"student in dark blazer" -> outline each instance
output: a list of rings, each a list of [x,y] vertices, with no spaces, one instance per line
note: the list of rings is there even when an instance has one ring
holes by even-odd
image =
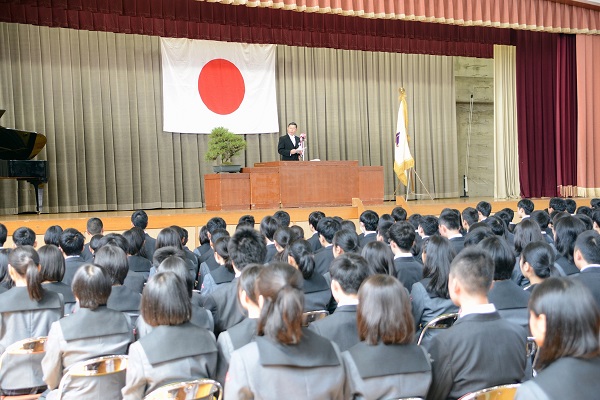
[[[334,260],[333,246],[332,244],[335,233],[341,229],[341,223],[334,219],[329,217],[324,217],[318,222],[317,229],[319,234],[319,238],[322,248],[314,253],[315,267],[317,273],[323,275],[328,272],[330,263]]]
[[[476,247],[471,247],[462,251],[452,262],[450,271],[449,286],[450,295],[455,304],[461,308],[458,319],[453,326],[441,332],[434,337],[429,349],[433,367],[433,381],[426,399],[456,399],[470,392],[493,386],[520,382],[524,376],[526,363],[526,347],[527,331],[521,327],[501,318],[494,306],[488,302],[487,295],[493,279],[494,263],[488,254]]]
[[[300,139],[298,136],[294,136],[297,130],[297,124],[294,122],[290,122],[287,126],[287,134],[280,137],[278,144],[278,152],[280,155],[282,161],[299,161],[301,153],[300,144]]]
[[[367,278],[369,271],[366,261],[360,256],[355,254],[350,253],[339,256],[332,262],[330,267],[331,285],[331,291],[335,300],[337,303],[337,307],[334,313],[323,319],[314,322],[310,324],[309,329],[337,344],[341,351],[347,350],[359,342],[356,314],[358,299],[358,290],[363,281]]]
[[[317,230],[318,223],[321,219],[325,217],[324,213],[320,211],[314,211],[309,214],[308,220],[310,231],[312,232],[312,236],[307,239],[311,245],[314,253],[322,247],[319,238],[319,234]]]
[[[537,372],[536,376],[518,388],[515,399],[520,400],[546,400],[596,398],[600,390],[600,345],[599,340],[600,314],[588,290],[577,279],[559,278],[552,277],[539,284],[531,297],[530,308],[530,321],[531,331],[538,347],[535,368]]]
[[[345,374],[340,352],[335,344],[307,329],[302,329],[303,298],[301,273],[287,263],[275,263],[262,269],[257,279],[256,290],[261,299],[261,314],[258,320],[256,340],[232,353],[227,381],[225,387],[225,400],[238,400],[241,394],[266,400],[288,398],[292,393],[294,398],[343,400],[348,398],[344,393]]]
[[[104,231],[103,230],[103,221],[99,218],[94,217],[87,220],[85,236],[90,239],[96,235],[102,235]],[[93,263],[93,254],[90,248],[90,244],[89,242],[84,245],[84,248],[81,255],[84,260],[89,263]]]
[[[455,254],[460,253],[464,247],[464,242],[465,238],[460,232],[460,215],[451,210],[447,210],[440,215],[438,219],[439,231],[440,235],[448,239],[454,250]]]
[[[211,272],[218,268],[220,265],[215,258],[214,245],[220,238],[229,238],[230,236],[229,232],[225,229],[219,228],[214,230],[210,237],[209,241],[210,245],[210,249],[203,254],[200,258],[200,270],[197,278],[198,282],[198,287],[201,288],[205,277]]]
[[[205,225],[204,224],[201,228],[200,226],[199,235],[199,241],[200,245],[193,251],[196,256],[198,256],[200,263],[200,258],[204,253],[210,249],[210,241],[208,235],[208,231]]]
[[[39,273],[39,257],[33,246],[21,246],[12,250],[9,256],[9,273],[16,286],[0,295],[0,352],[4,352],[7,347],[16,342],[25,339],[34,337],[47,336],[52,323],[59,320],[64,315],[64,307],[61,294],[43,289]],[[37,368],[32,370],[32,365],[41,363],[42,355],[27,356],[27,362],[23,362],[23,355],[7,355],[3,361],[3,365],[10,367],[0,369],[1,392],[5,395],[19,395],[40,393],[46,388],[42,377],[41,369]]]
[[[425,398],[432,380],[431,365],[427,352],[424,348],[413,344],[414,323],[410,310],[410,300],[407,292],[401,283],[390,275],[373,275],[365,280],[358,293],[359,300],[357,313],[358,329],[361,342],[343,353],[344,363],[347,371],[346,388],[347,398],[360,399],[385,399],[414,397]]]
[[[580,234],[586,230],[584,223],[576,217],[566,216],[557,220],[554,229],[555,246],[558,253],[556,262],[568,276],[578,274],[580,270],[576,266],[574,262],[574,249],[577,238]]]
[[[81,255],[84,245],[84,237],[80,232],[73,228],[68,228],[63,231],[60,238],[60,248],[65,256],[65,274],[63,278],[63,283],[70,286],[74,275],[78,268],[86,262]]]
[[[122,233],[124,237],[129,245],[126,252],[128,257],[129,273],[128,275],[141,275],[144,279],[144,283],[149,277],[150,270],[152,267],[152,262],[141,255],[144,241],[144,233],[140,228],[134,227]]]
[[[361,256],[365,259],[370,275],[375,274],[383,274],[395,276],[394,255],[389,245],[381,241],[368,242],[361,250]]]
[[[287,249],[287,262],[301,272],[304,279],[304,283],[302,288],[304,293],[304,312],[310,311],[325,310],[330,302],[332,297],[331,291],[328,282],[322,275],[315,271],[315,265],[310,244],[305,239],[298,239],[291,243]]]
[[[523,276],[531,283],[523,289],[531,293],[535,287],[549,277],[558,277],[560,275],[557,269],[554,265],[554,254],[549,244],[539,241],[541,242],[533,242],[528,244],[521,253],[520,262],[520,268]]]
[[[70,314],[75,306],[76,300],[73,294],[71,287],[62,282],[65,270],[65,262],[64,257],[59,248],[54,245],[46,245],[41,247],[38,251],[41,266],[40,273],[42,282],[44,289],[54,292],[59,293],[63,296],[65,315]]]
[[[215,258],[219,264],[219,267],[211,271],[203,278],[203,282],[201,288],[201,294],[205,296],[213,292],[220,285],[231,282],[235,277],[235,275],[227,247],[230,239],[231,238],[227,236],[218,239],[214,244]]]
[[[359,218],[361,234],[359,236],[359,243],[360,247],[364,247],[368,242],[377,240],[377,231],[376,233],[379,217],[377,213],[371,210],[366,210],[361,213]]]
[[[152,262],[153,254],[155,250],[156,239],[153,238],[145,232],[148,225],[148,217],[147,213],[143,210],[137,210],[132,214],[131,218],[132,226],[140,228],[144,231],[144,247],[143,256]]]
[[[126,386],[122,389],[123,399],[128,400],[140,399],[166,383],[203,378],[216,378],[217,353],[216,342],[213,334],[207,330],[195,326],[188,321],[192,313],[190,299],[184,282],[174,272],[159,272],[149,280],[144,291],[141,307],[141,314],[145,321],[153,327],[152,331],[138,341],[132,344],[129,350],[129,358],[126,376]]]
[[[396,277],[401,281],[407,290],[410,290],[415,283],[423,279],[423,265],[417,261],[411,252],[415,239],[415,234],[413,226],[407,222],[403,221],[394,223],[389,229],[390,243],[390,247],[394,255],[394,264]]]
[[[575,244],[574,259],[576,266],[581,272],[580,274],[573,276],[573,279],[577,279],[588,288],[600,308],[600,235],[595,231],[587,231],[579,235]]]
[[[126,354],[130,343],[133,341],[133,332],[129,318],[123,313],[106,308],[106,303],[111,291],[111,281],[106,271],[98,266],[87,264],[78,269],[73,280],[73,290],[79,301],[79,308],[77,312],[52,324],[45,347],[46,352],[42,362],[42,369],[44,373],[44,380],[48,385],[49,390],[57,389],[66,370],[75,363],[104,355],[119,355]],[[87,380],[68,379],[65,384],[61,399],[79,399],[89,396],[94,397],[107,396],[111,393],[120,393],[121,384],[110,377],[100,377]],[[55,398],[56,392],[50,392],[46,398],[50,399]]]
[[[266,247],[267,252],[263,261],[265,264],[273,260],[273,258],[277,252],[274,241],[274,235],[279,227],[279,223],[275,217],[271,216],[266,216],[261,220],[260,227],[260,233],[265,237]]]

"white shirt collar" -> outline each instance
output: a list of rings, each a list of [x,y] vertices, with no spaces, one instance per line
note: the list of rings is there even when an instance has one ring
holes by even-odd
[[[354,299],[350,298],[340,301],[337,305],[337,307],[343,306],[358,305],[358,299]]]
[[[463,237],[459,232],[458,234],[451,235],[451,236],[447,238],[449,239],[457,238],[461,238]]]
[[[487,314],[492,313],[496,311],[494,304],[490,303],[485,304],[481,304],[472,306],[466,308],[462,306],[459,312],[459,319],[467,315],[474,314]]]
[[[395,254],[394,259],[401,258],[412,258],[413,256],[413,254],[411,253],[400,253],[396,255]]]
[[[600,268],[600,264],[590,264],[585,266],[579,271],[583,271],[589,268]]]

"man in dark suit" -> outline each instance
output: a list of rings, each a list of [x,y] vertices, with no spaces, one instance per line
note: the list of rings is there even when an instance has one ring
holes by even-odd
[[[415,241],[415,235],[414,227],[409,223],[405,221],[393,223],[388,232],[390,240],[390,247],[394,255],[394,262],[395,274],[409,292],[412,288],[413,284],[423,279],[423,265],[417,261],[411,252],[411,249]]]
[[[429,350],[433,368],[433,379],[427,399],[456,399],[467,393],[493,386],[520,382],[524,377],[526,362],[526,345],[527,331],[521,327],[501,318],[494,306],[488,302],[487,295],[493,279],[494,264],[491,258],[480,248],[473,247],[463,250],[451,263],[448,287],[451,299],[460,309],[459,317],[453,326],[437,334],[433,339]]]
[[[583,232],[579,235],[575,243],[574,258],[574,263],[581,272],[578,274],[572,275],[572,279],[580,280],[589,289],[600,308],[600,234],[593,230]]]
[[[337,308],[333,314],[325,318],[310,324],[309,328],[313,330],[320,335],[336,343],[341,351],[348,350],[360,341],[358,334],[356,315],[358,300],[358,290],[363,281],[368,277],[368,266],[366,260],[357,254],[348,253],[340,256],[332,262],[329,270],[331,277],[331,289],[333,296],[337,303]]]
[[[282,161],[298,161],[302,152],[300,146],[300,138],[295,135],[297,128],[297,124],[294,122],[290,122],[287,127],[287,134],[280,137],[278,144],[278,152],[280,155]]]
[[[442,212],[438,219],[439,231],[440,235],[448,239],[450,243],[456,254],[463,250],[464,246],[464,238],[460,232],[460,216],[453,211],[449,210]]]
[[[341,224],[336,220],[330,217],[324,217],[318,222],[317,229],[319,236],[320,243],[322,248],[314,254],[315,267],[315,271],[324,276],[329,270],[330,265],[334,258],[332,241],[334,236],[337,231],[341,230]]]
[[[73,228],[69,228],[64,230],[59,239],[60,248],[65,257],[65,273],[62,282],[70,286],[75,273],[79,267],[85,263],[85,260],[81,256],[84,246],[84,236],[80,232]]]
[[[262,264],[266,255],[266,250],[265,239],[260,233],[253,229],[249,228],[240,228],[231,238],[228,245],[228,249],[236,277],[231,282],[222,284],[213,292],[204,298],[204,307],[213,314],[214,324],[214,332],[216,336],[240,322],[245,318],[238,306],[237,293],[237,285],[238,277],[242,270],[249,264],[253,263]]]
[[[361,213],[359,218],[360,224],[360,228],[362,232],[359,236],[359,244],[361,248],[365,246],[369,242],[377,240],[377,228],[379,217],[377,213],[371,210],[366,210]]]

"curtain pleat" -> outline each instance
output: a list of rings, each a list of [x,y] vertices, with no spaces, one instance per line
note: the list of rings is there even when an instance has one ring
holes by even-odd
[[[517,96],[516,89],[516,48],[512,46],[502,46],[496,45],[494,49],[494,152],[495,180],[494,197],[499,198],[518,198],[520,193],[518,145],[518,134],[516,100]]]

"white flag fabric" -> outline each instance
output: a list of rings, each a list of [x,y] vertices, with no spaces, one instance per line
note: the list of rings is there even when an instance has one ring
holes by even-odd
[[[209,133],[213,128],[222,126],[235,133],[242,134],[270,133],[279,131],[276,96],[275,73],[275,45],[261,45],[175,38],[161,38],[161,47],[163,90],[163,130],[167,132],[192,133]]]
[[[394,170],[400,181],[406,186],[408,185],[408,170],[414,167],[414,160],[410,151],[408,139],[408,112],[405,93],[404,89],[401,89],[400,99],[400,103],[398,111],[397,127],[395,137]]]

